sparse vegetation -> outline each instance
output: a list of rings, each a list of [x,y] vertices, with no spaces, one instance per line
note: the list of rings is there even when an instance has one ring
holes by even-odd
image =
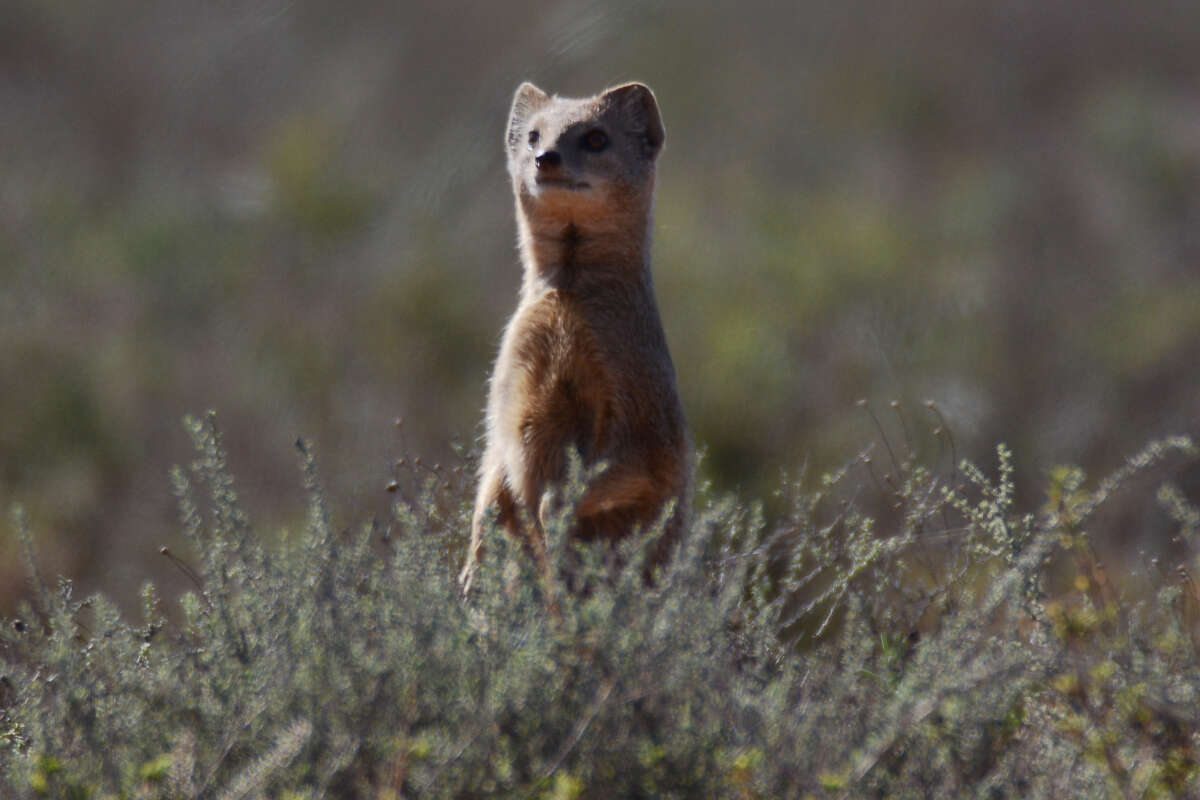
[[[173,476],[192,553],[168,553],[196,585],[175,604],[145,586],[141,620],[127,621],[105,597],[74,598],[69,581],[45,583],[18,513],[35,599],[0,633],[0,788],[12,798],[791,797],[1200,797],[1200,598],[1192,578],[1200,569],[1200,512],[1168,484],[1149,497],[1177,535],[1178,564],[1147,560],[1110,571],[1094,557],[1087,532],[1113,494],[1160,463],[1194,461],[1197,449],[1185,438],[1155,442],[1098,484],[1071,467],[1054,471],[1044,506],[1030,512],[1013,492],[1013,454],[999,446],[996,467],[934,470],[899,452],[880,486],[898,513],[885,525],[854,496],[857,477],[873,469],[860,458],[840,474],[784,481],[788,512],[769,523],[759,505],[702,491],[691,536],[650,587],[639,564],[648,542],[628,542],[619,554],[587,547],[569,555],[581,592],[557,595],[558,614],[547,613],[546,587],[522,550],[497,534],[470,601],[460,601],[454,580],[470,515],[469,471],[428,468],[405,472],[391,519],[344,530],[332,524],[309,448],[299,442],[309,509],[304,529],[272,535],[255,529],[239,506],[219,433],[211,418],[188,421],[201,457]],[[564,518],[548,531],[555,559],[567,561]],[[576,475],[567,497],[578,496],[585,477]]]

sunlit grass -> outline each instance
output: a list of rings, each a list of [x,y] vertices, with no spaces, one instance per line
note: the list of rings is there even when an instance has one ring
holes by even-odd
[[[345,529],[333,527],[309,445],[299,443],[309,521],[294,534],[260,536],[240,505],[212,417],[188,421],[200,458],[173,475],[191,553],[166,552],[195,587],[175,603],[144,587],[141,619],[127,620],[103,597],[75,598],[68,580],[51,583],[40,573],[22,514],[12,522],[25,546],[33,600],[0,631],[0,781],[5,797],[133,798],[286,797],[624,797],[1181,796],[1194,789],[1200,770],[1194,713],[1200,694],[1200,601],[1190,575],[1200,572],[1200,512],[1167,484],[1155,498],[1178,536],[1182,560],[1108,570],[1088,544],[1088,527],[1113,494],[1158,465],[1197,457],[1185,438],[1153,443],[1110,478],[1093,484],[1075,469],[1054,472],[1043,509],[1026,511],[1012,484],[1015,456],[1001,445],[995,465],[930,468],[885,440],[889,473],[877,487],[898,513],[886,525],[859,506],[850,475],[884,469],[860,456],[842,473],[783,480],[779,497],[788,510],[770,522],[757,504],[701,491],[690,536],[651,584],[643,577],[644,536],[613,551],[568,544],[569,508],[584,486],[579,474],[567,489],[563,515],[547,527],[559,578],[548,584],[520,548],[496,531],[472,595],[464,603],[454,579],[470,514],[470,469],[407,465],[396,477],[392,518]]]

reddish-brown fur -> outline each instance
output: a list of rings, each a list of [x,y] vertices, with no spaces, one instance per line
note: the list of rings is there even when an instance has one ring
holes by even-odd
[[[516,92],[508,128],[508,158],[516,202],[524,275],[519,305],[505,331],[490,387],[485,448],[468,555],[460,580],[467,591],[483,549],[489,510],[510,534],[525,542],[546,571],[543,529],[547,494],[566,478],[569,450],[577,450],[585,466],[608,465],[589,485],[575,512],[574,536],[613,541],[655,524],[670,500],[676,505],[655,556],[660,562],[685,528],[690,478],[690,446],[671,361],[654,298],[649,262],[654,166],[664,135],[653,93],[642,84],[627,84],[583,100],[552,97],[525,83]],[[593,150],[585,136],[602,131],[603,147]]]

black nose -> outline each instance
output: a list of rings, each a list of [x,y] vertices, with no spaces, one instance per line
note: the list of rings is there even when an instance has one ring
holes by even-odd
[[[549,150],[538,154],[535,158],[535,165],[540,170],[545,170],[554,168],[560,166],[562,162],[562,155],[557,151],[553,150]]]

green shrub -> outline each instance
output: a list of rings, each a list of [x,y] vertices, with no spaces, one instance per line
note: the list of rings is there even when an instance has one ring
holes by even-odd
[[[1001,446],[996,480],[968,464],[945,478],[907,458],[886,480],[900,520],[885,530],[853,501],[848,473],[784,483],[789,512],[769,525],[759,507],[701,492],[691,533],[669,565],[647,584],[641,563],[655,532],[611,550],[569,544],[564,534],[572,503],[547,529],[558,578],[547,584],[521,548],[496,533],[471,598],[460,599],[455,576],[470,518],[468,481],[460,470],[414,469],[390,520],[347,530],[332,525],[307,446],[299,444],[310,505],[306,528],[267,546],[240,509],[212,418],[189,422],[201,456],[189,472],[173,472],[197,567],[167,553],[193,575],[197,590],[168,605],[147,585],[140,625],[125,620],[102,595],[76,601],[66,580],[47,587],[29,553],[33,602],[0,633],[0,786],[5,797],[24,798],[779,797],[1166,797],[1195,793],[1200,774],[1199,598],[1189,575],[1200,568],[1200,512],[1169,486],[1159,493],[1187,554],[1178,574],[1149,565],[1109,579],[1087,545],[1087,525],[1118,485],[1155,462],[1196,451],[1185,439],[1154,444],[1093,491],[1076,469],[1053,474],[1047,506],[1036,515],[1016,511],[1010,453]],[[565,497],[577,498],[587,478],[577,470]]]

